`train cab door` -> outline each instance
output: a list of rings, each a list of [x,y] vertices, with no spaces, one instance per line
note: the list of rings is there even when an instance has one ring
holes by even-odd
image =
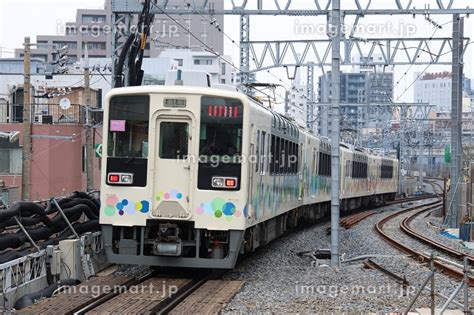
[[[190,214],[190,209],[189,196],[192,182],[191,173],[192,132],[193,128],[193,122],[191,118],[185,116],[175,117],[158,116],[156,123],[156,146],[154,172],[154,199],[153,216],[161,218],[182,219],[188,218]]]

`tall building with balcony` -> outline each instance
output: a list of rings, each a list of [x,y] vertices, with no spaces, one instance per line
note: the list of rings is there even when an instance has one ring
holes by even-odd
[[[369,134],[380,132],[380,128],[386,127],[386,121],[391,119],[391,113],[387,110],[387,106],[376,106],[389,103],[392,96],[393,78],[393,72],[378,72],[365,71],[354,73],[340,73],[340,98],[341,102],[340,113],[341,116],[340,123],[341,132],[345,141],[356,143],[362,145],[362,139],[367,138]],[[330,106],[332,90],[331,77],[331,71],[326,74],[319,77],[318,86],[318,98],[319,106],[318,127],[319,133],[323,136],[329,137],[332,129],[331,123]]]
[[[104,10],[77,9],[76,21],[57,25],[57,35],[38,35],[36,39],[37,46],[31,50],[32,57],[40,58],[48,62],[53,61],[53,52],[63,46],[67,45],[69,49],[68,56],[71,63],[78,61],[85,55],[85,48],[87,44],[89,57],[94,58],[104,58],[112,56],[112,0],[105,0]],[[213,50],[222,54],[224,46],[223,33],[216,28],[217,23],[222,31],[224,29],[223,16],[215,16],[186,14],[174,17],[174,21],[164,15],[156,14],[151,28],[151,32],[146,45],[145,57],[157,58],[163,50],[169,48],[189,48],[195,50],[203,50],[204,46],[180,25],[190,29],[192,33]],[[191,10],[182,0],[168,0],[168,7],[185,12]],[[216,10],[223,9],[224,0],[212,0],[208,5]],[[16,49],[16,57],[23,57],[23,49]]]

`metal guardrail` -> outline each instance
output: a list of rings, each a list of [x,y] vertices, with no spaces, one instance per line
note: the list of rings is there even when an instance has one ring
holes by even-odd
[[[0,312],[11,310],[16,300],[23,295],[41,290],[47,286],[47,273],[46,262],[48,253],[46,248],[19,258],[0,264],[0,298],[3,302],[0,306]],[[87,233],[81,236],[80,243],[81,266],[79,266],[85,279],[96,274],[97,271],[101,270],[107,265],[106,261],[100,262],[104,258],[103,245],[101,232],[96,232],[92,233]],[[65,261],[61,260],[60,265],[56,268],[57,275],[63,274],[62,269],[65,265]],[[60,257],[64,257],[70,253],[62,253]]]
[[[41,250],[25,256],[18,258],[2,264],[0,264],[1,283],[0,281],[1,288],[0,295],[3,296],[6,294],[17,290],[21,287],[27,286],[34,282],[46,278],[46,269],[45,265],[46,259],[46,250]]]

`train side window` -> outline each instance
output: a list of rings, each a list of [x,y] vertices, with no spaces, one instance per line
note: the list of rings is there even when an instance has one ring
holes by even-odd
[[[281,139],[281,152],[282,160],[280,166],[280,173],[284,175],[285,173],[286,175],[286,158],[287,154],[286,147],[286,141],[285,139]]]
[[[290,174],[292,173],[291,161],[292,149],[292,143],[291,141],[287,141],[287,161],[286,159],[287,167],[287,173]]]
[[[290,159],[289,170],[290,174],[294,174],[294,166],[293,168],[294,162],[294,142],[290,142],[289,144],[290,150],[289,161]]]
[[[325,161],[326,159],[325,166],[325,175],[327,176],[329,173],[330,166],[330,162],[329,155],[327,154],[325,154]]]
[[[330,177],[331,177],[331,155],[329,154],[327,154],[328,165],[327,172],[327,176]]]
[[[255,172],[259,173],[259,169],[260,163],[259,165],[260,157],[260,130],[257,130],[256,139],[256,150],[255,154],[257,159],[257,162],[255,164]]]
[[[326,176],[328,175],[328,165],[329,167],[328,155],[326,154],[324,154],[324,170],[323,175]]]
[[[319,166],[318,175],[322,175],[323,165],[322,166],[323,162],[322,152],[319,152],[319,164],[318,162]]]
[[[280,173],[284,175],[285,173],[286,175],[286,154],[287,156],[286,147],[286,140],[282,139],[281,140],[281,157],[282,155],[280,166]]]
[[[276,137],[276,157],[275,172],[276,174],[280,174],[280,166],[282,162],[281,159],[281,139],[280,137]]]
[[[326,168],[327,170],[326,161],[326,154],[323,153],[322,156],[322,170],[321,175],[324,176],[326,175]]]
[[[293,174],[297,174],[298,162],[298,145],[297,143],[293,143],[293,147],[292,160],[292,172]]]
[[[288,174],[292,174],[293,172],[293,143],[294,142],[290,141],[288,143],[288,148],[287,161],[288,165],[287,166],[288,170]]]
[[[300,152],[300,143],[298,142],[295,147],[296,160],[295,167],[295,172],[296,174],[300,174],[301,170],[300,163],[301,163],[300,161],[301,157]]]
[[[176,122],[160,122],[160,138],[159,155],[161,159],[186,159],[188,155],[189,133],[189,127],[188,123]]]
[[[270,168],[269,164],[271,152],[270,145],[271,147],[271,135],[269,134],[267,134],[266,148],[265,161],[265,173],[268,173]]]
[[[312,161],[312,173],[313,175],[316,174],[316,152],[313,148]]]
[[[319,159],[320,155],[319,153],[316,149],[316,167],[315,174],[319,174],[320,164],[319,166],[320,161],[320,157]]]
[[[258,157],[257,165],[258,164],[260,164],[260,175],[264,175],[265,173],[265,168],[266,162],[265,164],[266,154],[266,132],[262,131],[260,137],[260,154]]]
[[[275,135],[271,135],[271,155],[269,160],[270,166],[270,174],[273,175],[275,174],[276,156],[276,139]]]

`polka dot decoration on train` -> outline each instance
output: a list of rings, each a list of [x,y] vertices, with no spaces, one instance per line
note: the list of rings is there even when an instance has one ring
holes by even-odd
[[[130,215],[135,215],[136,213],[140,213],[147,214],[150,210],[150,206],[149,201],[145,200],[134,202],[128,199],[120,199],[115,195],[109,195],[106,199],[106,204],[104,208],[104,214],[109,217],[118,214],[119,216]]]
[[[179,201],[184,199],[184,197],[183,193],[175,189],[173,189],[167,192],[159,192],[157,196],[156,195],[155,200],[159,202],[166,201]]]
[[[226,221],[231,222],[234,217],[240,218],[242,215],[242,211],[238,210],[235,204],[229,201],[225,201],[224,199],[217,197],[210,201],[201,203],[199,207],[195,209],[198,215],[206,215],[211,216],[217,219],[225,218]]]

